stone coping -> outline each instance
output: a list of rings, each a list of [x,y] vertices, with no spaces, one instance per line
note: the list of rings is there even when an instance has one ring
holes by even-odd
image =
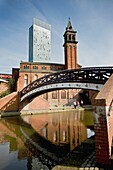
[[[12,116],[27,115],[42,114],[47,113],[49,113],[56,112],[54,113],[59,112],[71,111],[80,110],[84,110],[84,108],[80,107],[79,107],[75,109],[76,108],[66,107],[59,107],[61,108],[57,107],[52,107],[54,108],[39,110],[25,110],[18,112],[12,112],[14,111],[10,112],[2,112],[0,113],[0,117]]]

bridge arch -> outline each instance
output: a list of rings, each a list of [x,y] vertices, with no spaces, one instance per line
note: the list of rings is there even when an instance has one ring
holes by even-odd
[[[38,79],[34,81],[23,89],[20,94],[21,94],[20,100],[22,101],[28,98],[32,98],[36,96],[38,96],[44,93],[56,90],[67,89],[83,89],[100,91],[100,90],[105,83],[109,78],[113,72],[113,67],[89,67],[85,68],[75,69],[65,70],[61,71],[47,75]]]
[[[98,91],[100,91],[96,97],[95,102],[93,106],[94,120],[95,139],[95,143],[96,159],[97,163],[104,165],[108,166],[107,167],[111,165],[111,161],[113,152],[113,96],[112,92],[113,76],[113,67],[95,67],[91,68],[84,68],[72,70],[66,70],[52,74],[43,77],[33,82],[29,85],[24,88],[21,92],[21,101],[23,101],[28,98],[33,98],[36,94],[36,96],[42,94],[47,91],[51,91],[53,90],[71,88],[90,89]]]

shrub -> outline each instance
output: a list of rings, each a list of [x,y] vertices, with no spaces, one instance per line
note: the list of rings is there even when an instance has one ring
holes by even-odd
[[[7,96],[10,92],[8,91],[10,90],[7,90],[5,91],[0,94],[0,98]]]

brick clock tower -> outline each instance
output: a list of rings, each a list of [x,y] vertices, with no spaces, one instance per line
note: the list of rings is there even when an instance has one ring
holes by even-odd
[[[66,30],[63,36],[64,36],[64,46],[63,44],[64,48],[65,64],[65,69],[74,69],[78,67],[77,62],[77,44],[78,42],[76,40],[76,33],[77,33],[73,28],[71,22],[69,17],[69,19],[68,24],[66,28]]]

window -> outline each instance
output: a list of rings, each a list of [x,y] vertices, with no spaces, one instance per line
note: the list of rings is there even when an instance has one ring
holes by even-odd
[[[51,65],[50,67],[51,68],[49,69],[54,71],[55,70],[55,66]]]
[[[71,35],[69,35],[69,40],[71,40]]]
[[[57,91],[53,91],[55,92],[52,92],[52,99],[57,99]]]
[[[61,99],[66,99],[66,92],[67,91],[63,90],[61,92]]]
[[[73,41],[75,41],[75,35],[73,35],[72,39],[73,37]]]
[[[46,100],[48,100],[48,93],[44,93],[46,94],[43,94],[43,98]]]
[[[28,75],[26,73],[24,76],[24,86],[25,88],[28,84]]]
[[[25,64],[24,69],[29,69],[29,67],[30,66],[26,65]]]
[[[33,66],[33,69],[38,69],[38,66]]]
[[[57,140],[57,132],[56,130],[53,134],[53,141],[56,142]]]
[[[63,130],[63,142],[66,142],[66,132],[67,131]]]
[[[62,67],[58,67],[58,70],[63,70],[63,68]]]
[[[42,70],[46,70],[47,68],[44,66],[42,66]]]
[[[37,80],[38,79],[38,75],[36,74],[35,73],[34,80]]]

